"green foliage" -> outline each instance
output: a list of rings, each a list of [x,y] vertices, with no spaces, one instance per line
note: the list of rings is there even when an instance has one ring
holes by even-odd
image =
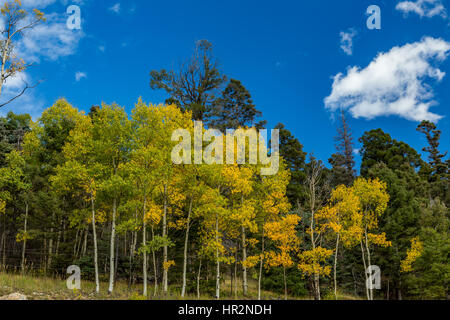
[[[295,270],[289,269],[287,271],[286,278],[288,293],[291,296],[303,297],[308,295],[308,291],[306,282],[302,275],[294,269]],[[284,293],[284,287],[283,272],[282,268],[273,268],[264,274],[262,281],[262,288],[265,290],[274,292],[283,295]]]

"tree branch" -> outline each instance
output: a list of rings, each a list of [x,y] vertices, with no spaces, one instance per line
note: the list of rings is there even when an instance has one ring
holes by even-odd
[[[1,108],[8,104],[12,102],[23,95],[28,89],[32,89],[38,86],[44,80],[39,80],[38,82],[31,86],[27,84],[29,83],[25,82],[25,86],[21,92],[17,95],[6,102],[1,104],[0,103],[0,108]]]

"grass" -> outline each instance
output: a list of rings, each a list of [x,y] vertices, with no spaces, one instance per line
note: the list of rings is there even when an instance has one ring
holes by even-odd
[[[101,288],[99,295],[95,293],[95,283],[90,281],[81,281],[81,290],[69,290],[66,285],[66,280],[51,278],[0,272],[0,296],[2,296],[17,292],[26,295],[29,300],[143,300],[147,299],[142,295],[142,284],[138,284],[134,285],[130,288],[126,282],[119,281],[115,285],[113,294],[107,295],[108,283],[104,282],[99,283]],[[197,295],[188,295],[183,299],[180,295],[180,288],[176,286],[169,287],[169,292],[167,296],[153,296],[153,286],[149,284],[148,289],[149,295],[148,299],[157,300],[197,300]],[[242,294],[242,282],[238,281],[238,300],[257,300],[257,281],[249,280],[248,295],[244,298]],[[223,281],[221,285],[221,299],[228,300],[233,300],[235,297],[231,290],[231,282],[229,278]],[[263,300],[283,300],[285,295],[263,290],[261,294]],[[340,294],[338,299],[347,300],[357,300],[355,296]],[[202,293],[199,300],[209,300],[214,299],[214,297]],[[289,300],[309,299],[309,297],[288,297]]]

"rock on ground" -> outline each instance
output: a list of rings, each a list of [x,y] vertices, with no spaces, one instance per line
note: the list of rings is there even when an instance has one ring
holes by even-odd
[[[0,297],[0,300],[27,300],[27,296],[24,295],[20,293],[13,293],[11,294],[6,296]]]

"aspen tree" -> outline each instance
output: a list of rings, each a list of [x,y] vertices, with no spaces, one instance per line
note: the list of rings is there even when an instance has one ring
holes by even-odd
[[[266,252],[266,264],[270,267],[274,267],[283,266],[283,272],[285,300],[287,300],[287,292],[286,269],[290,267],[294,264],[291,254],[295,254],[299,250],[300,240],[297,235],[296,228],[301,218],[297,215],[293,214],[283,217],[277,221],[267,223],[264,227],[268,238],[274,241],[278,252],[270,251]]]
[[[105,174],[99,186],[99,190],[104,198],[108,201],[111,209],[111,231],[110,242],[109,281],[108,293],[111,295],[114,289],[115,257],[116,224],[118,216],[118,208],[120,200],[128,191],[130,187],[128,181],[123,177],[124,169],[124,165],[128,158],[131,146],[131,124],[123,108],[115,104],[111,105],[103,104],[93,118],[93,146],[96,153],[97,161],[100,162],[105,169]]]

